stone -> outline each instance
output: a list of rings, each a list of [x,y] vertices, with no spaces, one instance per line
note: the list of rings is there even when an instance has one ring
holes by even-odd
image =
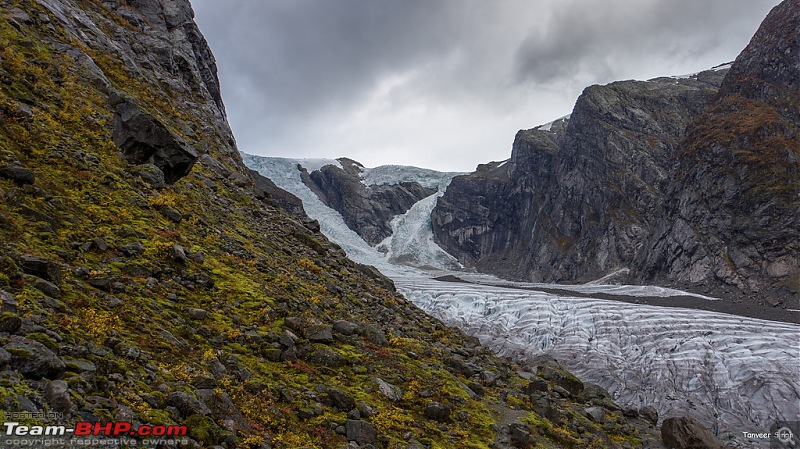
[[[112,138],[130,164],[137,165],[149,163],[155,165],[163,173],[165,182],[170,185],[187,175],[199,157],[198,153],[154,116],[138,106],[133,98],[118,92],[113,92],[110,97],[110,102],[114,110],[114,116],[112,128]]]
[[[347,412],[356,408],[356,401],[348,394],[336,388],[327,386],[320,386],[319,391],[327,397],[326,404],[334,407],[340,411]]]
[[[352,335],[356,333],[358,329],[357,325],[351,322],[344,320],[336,320],[333,325],[333,331],[340,334],[347,336]]]
[[[55,353],[41,343],[19,336],[12,336],[10,342],[3,348],[12,355],[9,366],[18,371],[26,377],[34,379],[47,378],[55,378],[65,371],[66,367],[65,363],[57,357]]]
[[[54,284],[43,279],[36,279],[32,286],[46,295],[52,298],[58,299],[62,297],[62,292],[59,287]]]
[[[22,320],[16,313],[10,312],[3,312],[0,316],[0,332],[10,333],[14,333],[19,330],[22,324]]]
[[[189,317],[193,320],[199,321],[205,319],[208,313],[206,310],[197,308],[193,308],[188,311]]]
[[[403,391],[399,388],[377,377],[373,377],[372,380],[378,386],[378,390],[388,399],[393,402],[397,402],[401,400],[403,396]]]
[[[67,382],[60,380],[50,381],[45,389],[45,396],[51,407],[55,411],[67,414],[72,410],[73,406],[69,395]]]
[[[669,449],[723,449],[723,446],[719,439],[699,422],[691,418],[685,417],[673,417],[665,420],[662,425],[661,430],[661,435],[665,446]]]
[[[340,368],[348,365],[349,363],[347,359],[329,348],[322,348],[314,351],[308,358],[309,362],[316,365],[326,366],[332,368]]]
[[[26,254],[18,257],[17,263],[24,273],[38,277],[54,283],[59,283],[62,277],[62,269],[59,263],[55,261],[41,257]]]
[[[285,317],[284,322],[285,326],[296,333],[302,334],[306,326],[300,318],[296,317]]]
[[[160,213],[174,223],[178,224],[183,220],[183,215],[176,209],[170,206],[164,206],[159,209]]]
[[[309,327],[306,333],[307,338],[311,341],[317,343],[329,344],[333,343],[333,339],[332,330],[331,326],[321,325],[316,325]]]
[[[584,387],[581,381],[571,374],[559,368],[548,365],[544,365],[539,367],[537,371],[540,376],[553,382],[557,385],[563,388],[573,396],[578,396],[582,394]]]
[[[388,340],[385,334],[382,329],[375,325],[367,324],[362,327],[362,334],[367,340],[376,345],[381,346],[388,346]]]
[[[195,397],[186,392],[178,391],[170,394],[167,398],[165,402],[166,405],[174,407],[179,411],[181,417],[185,418],[196,414],[203,415],[208,415],[212,413],[208,406]]]
[[[596,407],[591,407],[584,409],[584,413],[587,418],[596,423],[601,424],[605,422],[605,412],[603,408],[594,406]]]
[[[447,422],[450,420],[450,416],[452,409],[449,405],[447,405],[434,401],[430,401],[427,405],[424,412],[424,416],[429,419],[441,422]]]
[[[0,169],[0,177],[11,180],[18,185],[32,185],[35,181],[35,175],[31,170],[17,166],[9,165]]]
[[[374,427],[369,422],[361,420],[352,420],[348,419],[345,425],[346,431],[346,438],[351,441],[354,441],[360,445],[372,444],[376,439],[377,433]]]
[[[245,418],[235,404],[230,396],[224,391],[216,391],[212,389],[200,389],[194,392],[198,399],[210,409],[212,416],[221,422],[228,421],[232,421],[235,426],[227,426],[223,425],[223,427],[232,427],[226,430],[233,430],[237,429],[247,431],[251,430],[250,426]]]
[[[299,339],[295,334],[288,330],[284,330],[279,337],[278,342],[283,346],[287,348],[295,346],[298,343]]]
[[[121,251],[123,254],[129,257],[137,257],[143,254],[145,250],[145,248],[141,242],[135,241],[137,242],[130,242],[122,246]]]
[[[137,176],[154,189],[162,189],[166,187],[166,184],[164,174],[159,168],[152,164],[142,164],[138,165],[130,165],[127,169],[133,176]]]
[[[524,424],[518,422],[514,422],[509,425],[509,435],[513,444],[517,447],[523,448],[527,447],[531,444],[532,440],[531,435],[531,431],[530,427]]]
[[[14,296],[4,290],[0,289],[0,312],[16,312],[18,304]]]
[[[8,366],[10,362],[12,357],[10,353],[4,349],[0,348],[0,370],[4,369]]]
[[[96,372],[97,368],[95,364],[86,360],[76,359],[66,357],[62,359],[65,362],[67,370],[78,373],[85,372]]]
[[[188,265],[188,260],[184,248],[180,245],[176,243],[172,245],[171,250],[171,255],[173,259],[182,265]]]
[[[638,412],[639,416],[644,420],[654,426],[658,424],[659,415],[655,407],[651,406],[646,406],[641,408]]]
[[[32,25],[34,23],[29,14],[23,10],[18,7],[12,7],[11,10],[11,17],[15,20],[23,23],[27,25]]]
[[[536,377],[532,377],[530,381],[526,384],[523,391],[527,394],[532,394],[538,392],[547,392],[549,389],[548,383],[542,379],[537,376]]]

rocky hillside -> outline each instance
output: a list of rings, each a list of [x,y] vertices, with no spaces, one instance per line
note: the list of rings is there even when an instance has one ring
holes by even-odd
[[[425,315],[395,292],[391,282],[371,268],[355,264],[319,233],[316,223],[304,220],[295,200],[252,176],[242,163],[225,118],[213,57],[192,19],[192,10],[187,0],[56,0],[22,1],[0,0],[0,381],[0,414],[5,422],[11,414],[23,424],[69,425],[78,421],[132,421],[135,430],[143,425],[187,425],[189,447],[296,448],[303,447],[346,448],[631,447],[658,447],[653,409],[621,411],[601,388],[581,382],[548,359],[519,363],[493,357],[477,342]]]
[[[786,1],[772,10],[748,45],[735,61],[712,104],[691,122],[676,155],[676,166],[668,190],[669,199],[661,216],[666,218],[656,230],[643,251],[635,275],[643,280],[729,286],[775,305],[791,300],[790,308],[796,308],[797,294],[800,290],[800,2]]]
[[[510,161],[502,167],[455,179],[433,212],[434,233],[439,244],[465,264],[505,276],[538,281],[570,282],[587,280],[619,272],[626,282],[658,282],[703,290],[742,295],[767,292],[773,304],[798,296],[799,191],[797,107],[799,103],[798,2],[785,1],[770,14],[748,46],[728,70],[711,70],[686,78],[660,78],[644,82],[628,81],[587,88],[578,100],[566,126],[521,131],[515,140]]]

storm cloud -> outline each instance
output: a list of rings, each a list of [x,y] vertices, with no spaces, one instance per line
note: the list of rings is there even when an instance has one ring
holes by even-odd
[[[514,133],[569,113],[579,93],[588,85],[622,79],[640,79],[699,71],[735,59],[777,0],[580,0],[537,1],[415,0],[391,1],[357,0],[193,0],[197,20],[216,56],[228,115],[241,150],[252,154],[295,157],[350,157],[369,166],[396,163],[450,170],[472,170],[480,162],[507,159]]]

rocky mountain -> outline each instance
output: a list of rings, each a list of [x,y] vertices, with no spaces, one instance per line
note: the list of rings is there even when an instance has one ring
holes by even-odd
[[[692,285],[728,286],[774,305],[792,300],[791,308],[795,308],[800,290],[800,3],[785,1],[772,10],[748,45],[732,65],[711,105],[690,123],[674,158],[675,167],[667,188],[668,196],[664,210],[658,215],[662,220],[644,246],[636,262],[634,276],[645,281],[662,281]]]
[[[322,166],[319,170],[305,171],[304,182],[317,194],[324,204],[339,212],[349,227],[355,231],[367,242],[373,245],[377,245],[392,233],[390,222],[395,216],[405,213],[416,202],[436,192],[436,188],[426,187],[414,181],[401,182],[396,184],[378,184],[366,185],[362,178],[363,165],[350,159],[340,158],[337,165],[329,164]]]
[[[590,280],[631,265],[641,243],[657,220],[655,215],[663,203],[673,155],[690,120],[701,112],[715,94],[725,72],[711,70],[686,79],[660,78],[648,81],[625,81],[587,88],[577,100],[573,113],[556,127],[522,130],[516,135],[509,162],[481,167],[475,173],[454,179],[432,213],[434,235],[438,243],[465,264],[483,271],[509,277],[550,282]]]
[[[786,1],[772,11],[750,43],[733,64],[687,77],[619,82],[585,89],[565,125],[520,131],[513,144],[511,160],[454,180],[432,213],[436,242],[466,265],[507,277],[537,281],[571,282],[584,281],[616,273],[629,282],[656,281],[679,286],[739,294],[771,293],[775,303],[798,295],[798,175],[798,43],[797,2]]]
[[[26,425],[72,425],[79,421],[127,421],[135,434],[149,426],[186,425],[185,447],[299,448],[558,447],[661,447],[652,407],[624,414],[603,389],[581,382],[550,359],[516,361],[495,357],[475,340],[427,315],[394,290],[392,282],[370,267],[354,263],[320,233],[317,223],[302,218],[296,199],[251,174],[243,164],[225,117],[213,56],[193,20],[188,0],[0,0],[0,315],[0,414]],[[34,441],[24,447],[50,447],[49,443]]]

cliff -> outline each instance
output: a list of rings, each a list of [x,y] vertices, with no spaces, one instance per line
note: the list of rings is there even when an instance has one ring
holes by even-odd
[[[549,282],[562,282],[590,280],[631,265],[642,241],[657,221],[656,214],[663,203],[673,155],[687,125],[708,103],[715,94],[723,72],[708,71],[686,79],[660,78],[648,81],[625,81],[587,88],[577,100],[573,113],[558,128],[521,130],[515,138],[510,161],[492,171],[480,170],[474,174],[455,178],[432,213],[434,234],[439,244],[463,263],[483,271],[509,277]]]
[[[708,108],[690,123],[676,154],[675,165],[664,210],[659,216],[663,220],[643,250],[634,275],[647,282],[662,281],[740,291],[763,303],[796,307],[800,290],[800,6],[797,2],[785,1],[771,11],[747,46],[737,58],[723,81],[717,96]]]

